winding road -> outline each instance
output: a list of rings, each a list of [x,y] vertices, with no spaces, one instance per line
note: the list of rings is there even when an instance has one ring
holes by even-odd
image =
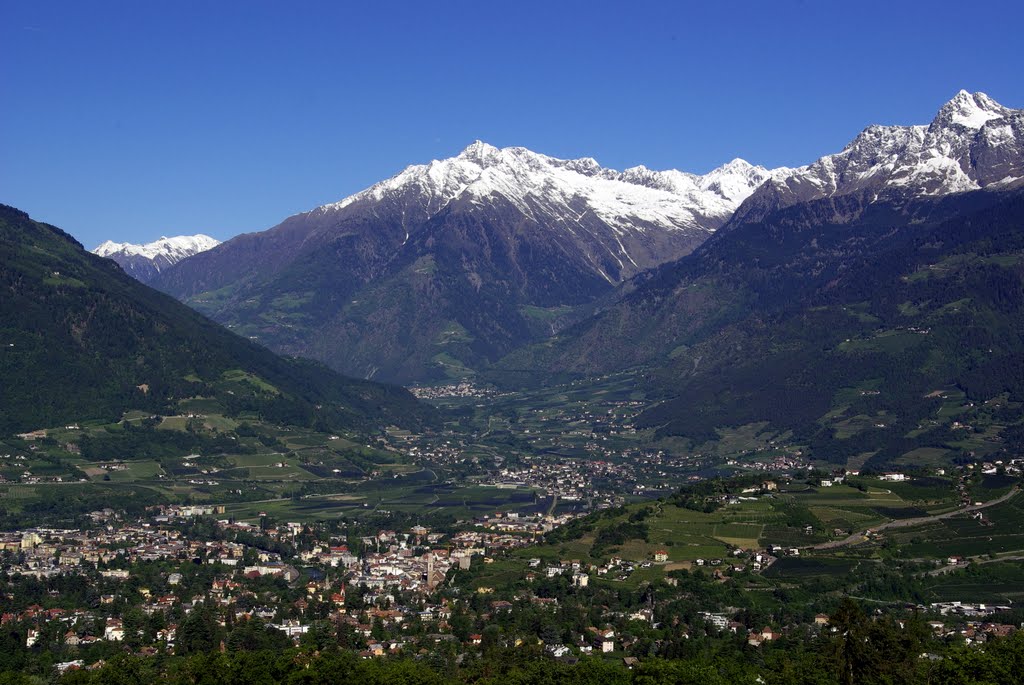
[[[1020,492],[1020,488],[1015,486],[1011,491],[996,499],[980,504],[960,508],[946,513],[914,518],[893,520],[867,529],[876,533],[887,529],[912,527],[940,520],[951,518],[967,513],[987,508],[1009,500]],[[866,531],[861,531],[853,534],[844,539],[825,542],[803,547],[803,549],[826,550],[856,544],[867,541]]]

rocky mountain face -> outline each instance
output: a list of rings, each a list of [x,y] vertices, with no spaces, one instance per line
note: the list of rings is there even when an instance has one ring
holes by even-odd
[[[681,355],[680,350],[753,314],[759,317],[786,305],[797,283],[823,284],[860,260],[869,260],[887,245],[874,231],[909,231],[915,226],[953,219],[978,203],[1024,186],[1024,111],[1005,108],[984,94],[960,92],[941,108],[929,126],[870,126],[838,154],[823,157],[809,166],[778,171],[744,201],[731,219],[693,254],[636,277],[617,292],[619,300],[600,316],[574,328],[561,345],[547,345],[538,368],[583,373],[604,372],[640,365],[662,366]],[[521,356],[503,364],[528,370],[533,363]],[[624,330],[633,332],[628,344],[617,344],[613,338]]]
[[[703,176],[638,167],[621,172],[603,168],[592,159],[560,160],[519,148],[499,149],[476,141],[455,158],[415,166],[346,199],[292,217],[266,232],[243,235],[161,272],[154,284],[216,319],[280,352],[313,357],[349,374],[408,383],[467,374],[523,344],[543,338],[586,312],[589,305],[633,275],[689,253],[727,220],[741,201],[774,173],[738,159]]]
[[[1009,187],[1020,184],[1024,178],[1024,111],[1004,107],[983,93],[960,92],[943,106],[929,125],[868,127],[840,152],[822,157],[811,164],[776,174],[742,203],[729,224],[757,222],[777,210],[803,202],[857,194],[863,196],[865,204],[875,202],[901,203],[915,198],[939,196],[985,188]],[[834,219],[851,219],[836,212]]]
[[[191,236],[161,237],[159,240],[144,244],[118,243],[108,240],[92,250],[93,254],[111,259],[118,263],[126,273],[145,283],[152,281],[155,276],[168,267],[186,258],[217,246],[221,242],[203,233]]]

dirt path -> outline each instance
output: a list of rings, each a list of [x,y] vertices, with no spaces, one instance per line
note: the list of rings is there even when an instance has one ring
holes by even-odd
[[[558,497],[557,493],[552,496],[552,501],[547,511],[547,516],[553,516],[558,502]]]

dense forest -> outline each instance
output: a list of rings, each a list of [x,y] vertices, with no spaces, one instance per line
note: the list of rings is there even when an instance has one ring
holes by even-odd
[[[39,429],[92,418],[118,419],[128,408],[157,413],[173,408],[179,399],[198,396],[217,397],[228,413],[253,412],[268,421],[329,429],[354,428],[371,429],[390,424],[414,427],[431,420],[432,412],[401,388],[345,378],[314,362],[281,358],[215,324],[185,306],[127,276],[115,263],[88,253],[75,240],[57,228],[34,221],[14,208],[0,205],[0,289],[7,293],[0,300],[0,401],[0,433]]]
[[[645,412],[637,423],[666,435],[681,435],[697,444],[717,437],[716,429],[761,421],[794,431],[795,439],[810,446],[813,457],[843,463],[852,455],[871,451],[878,466],[916,447],[943,447],[954,441],[945,426],[914,432],[938,407],[937,389],[960,389],[970,401],[983,402],[1002,395],[1017,403],[1024,397],[1024,194],[976,194],[921,206],[916,213],[877,207],[852,223],[817,225],[814,203],[784,211],[759,224],[740,227],[711,241],[693,256],[657,274],[625,302],[640,310],[675,298],[695,300],[715,289],[709,300],[693,304],[700,312],[675,324],[670,359],[650,362],[649,383],[668,400]],[[824,416],[833,411],[890,417],[883,429],[838,439]],[[1002,424],[1020,423],[1020,412],[998,418]],[[836,400],[845,389],[860,392],[854,399]],[[1009,430],[1010,450],[1024,447]]]

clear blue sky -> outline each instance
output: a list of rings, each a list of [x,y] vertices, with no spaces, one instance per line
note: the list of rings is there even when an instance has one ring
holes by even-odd
[[[0,0],[0,200],[68,230],[90,248],[107,238],[142,242],[167,234],[205,232],[220,238],[273,226],[288,215],[339,199],[415,163],[451,156],[477,137],[498,146],[520,145],[557,157],[591,156],[609,167],[645,166],[703,172],[738,156],[766,166],[799,165],[836,150],[871,123],[926,123],[959,88],[984,91],[1007,106],[1024,107],[1024,2],[747,2],[455,1],[363,2],[200,2]]]

